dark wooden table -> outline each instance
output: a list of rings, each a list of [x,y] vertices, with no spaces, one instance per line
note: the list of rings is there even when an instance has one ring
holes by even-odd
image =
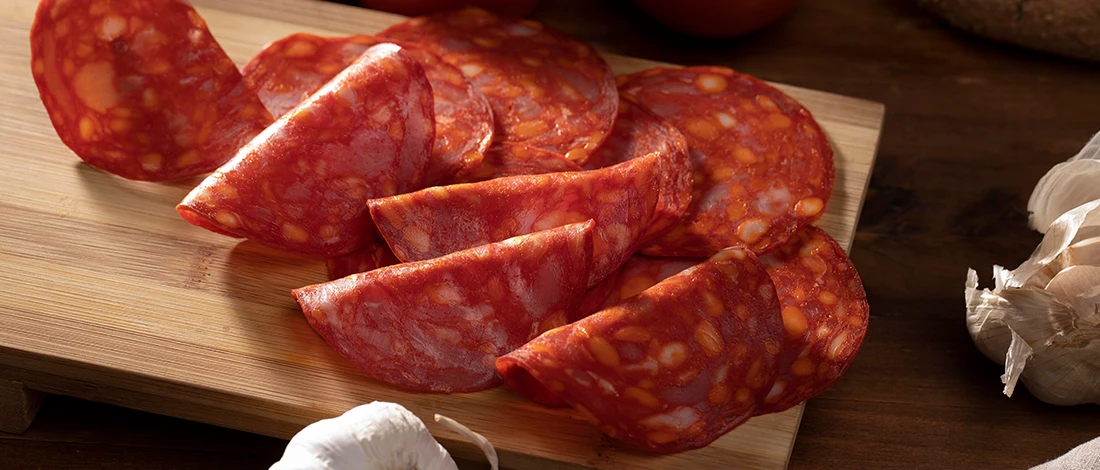
[[[576,35],[605,51],[675,63],[725,65],[770,80],[885,102],[886,124],[872,181],[852,254],[870,296],[872,320],[869,333],[855,364],[835,387],[809,402],[791,461],[790,468],[1024,468],[1038,464],[1100,434],[1100,409],[1095,406],[1059,407],[1043,404],[1021,390],[1011,399],[1000,394],[1000,367],[985,359],[973,346],[965,330],[962,294],[966,267],[975,266],[986,283],[993,263],[1013,266],[1026,258],[1040,238],[1026,227],[1025,202],[1035,182],[1050,166],[1073,155],[1100,126],[1100,65],[1079,63],[988,42],[951,29],[916,8],[911,0],[807,0],[792,15],[763,32],[735,41],[703,41],[669,32],[626,1],[545,0],[532,16]],[[68,398],[50,396],[33,427],[20,437],[0,433],[0,468],[265,468],[280,456],[284,441]]]

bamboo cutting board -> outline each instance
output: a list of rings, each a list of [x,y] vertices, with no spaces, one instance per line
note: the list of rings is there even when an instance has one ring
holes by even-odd
[[[478,459],[479,451],[429,420],[433,413],[449,415],[483,434],[499,448],[503,466],[519,469],[568,468],[632,469],[785,468],[794,441],[803,406],[782,413],[755,418],[704,449],[669,455],[654,454],[622,447],[567,410],[545,410],[503,388],[475,394],[442,395],[406,393],[361,376],[312,332],[289,294],[289,289],[326,280],[323,262],[227,238],[190,226],[172,208],[199,180],[160,184],[127,181],[84,166],[58,139],[38,98],[29,69],[28,33],[36,2],[31,0],[2,0],[0,23],[0,217],[0,377],[21,382],[31,389],[85,398],[287,439],[307,424],[373,400],[400,402],[426,421],[432,432],[459,458]],[[329,35],[374,32],[402,19],[398,16],[307,0],[192,0],[230,56],[241,64],[268,42],[298,31]],[[822,225],[846,247],[850,246],[872,166],[883,115],[881,104],[791,87],[781,87],[812,110],[836,148],[837,182]],[[647,61],[607,55],[618,74],[656,65]]]

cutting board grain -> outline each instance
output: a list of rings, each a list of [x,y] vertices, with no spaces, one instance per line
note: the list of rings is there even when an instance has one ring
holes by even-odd
[[[545,410],[504,389],[472,394],[444,395],[406,393],[363,377],[324,344],[303,319],[288,290],[325,279],[323,262],[225,238],[191,226],[179,219],[172,208],[198,180],[159,184],[125,181],[86,166],[59,142],[39,101],[29,70],[28,32],[36,2],[29,0],[3,0],[0,7],[0,154],[0,280],[0,378],[20,382],[30,389],[79,397],[284,438],[310,423],[375,399],[402,403],[427,421],[430,430],[459,458],[477,459],[479,451],[428,419],[434,413],[446,414],[485,434],[499,449],[503,466],[520,469],[567,468],[634,469],[785,468],[803,408],[753,419],[706,448],[672,455],[659,455],[622,447],[566,410]],[[230,57],[241,64],[266,43],[290,33],[302,31],[330,35],[373,32],[402,19],[398,16],[307,0],[193,0]],[[870,174],[882,122],[882,104],[779,85],[813,112],[836,147],[837,182],[822,225],[845,246],[850,246]],[[607,59],[619,74],[653,66],[655,62],[609,55]]]

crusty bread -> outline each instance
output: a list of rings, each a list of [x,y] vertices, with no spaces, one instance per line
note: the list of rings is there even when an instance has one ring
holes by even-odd
[[[957,27],[982,36],[1064,56],[1100,62],[1100,0],[916,0],[922,7]]]

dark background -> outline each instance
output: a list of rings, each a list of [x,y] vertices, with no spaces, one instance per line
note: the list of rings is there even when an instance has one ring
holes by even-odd
[[[789,468],[1025,468],[1054,457],[1100,434],[1100,409],[1095,406],[1057,407],[1040,403],[1020,388],[1012,399],[1000,395],[1002,368],[984,358],[972,345],[964,325],[963,285],[966,267],[975,267],[987,283],[993,262],[1013,267],[1028,256],[1040,237],[1026,228],[1026,201],[1035,182],[1051,166],[1073,155],[1100,126],[1100,67],[986,41],[952,29],[918,9],[911,0],[806,0],[789,16],[762,32],[736,40],[704,41],[671,32],[643,14],[628,1],[545,0],[531,16],[587,40],[603,51],[687,65],[721,64],[769,80],[886,103],[886,120],[872,180],[851,255],[862,276],[871,302],[870,329],[860,354],[846,376],[832,389],[809,401]],[[68,398],[49,397],[33,427],[20,437],[0,433],[0,468],[266,468],[280,456],[284,441]]]

